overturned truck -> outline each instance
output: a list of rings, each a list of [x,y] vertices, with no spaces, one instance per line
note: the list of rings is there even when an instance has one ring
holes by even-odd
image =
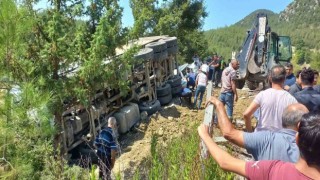
[[[125,78],[130,82],[130,91],[125,97],[121,95],[119,90],[107,88],[98,90],[94,98],[90,100],[91,104],[90,109],[86,109],[80,104],[74,105],[65,109],[62,115],[63,119],[63,144],[64,152],[69,152],[83,144],[92,142],[100,129],[107,124],[108,117],[112,116],[116,117],[119,135],[128,132],[132,126],[140,120],[140,112],[145,116],[150,115],[158,111],[162,105],[168,104],[172,99],[172,97],[180,93],[182,89],[181,82],[181,78],[177,72],[175,76],[174,70],[178,68],[176,57],[178,52],[177,37],[156,36],[141,38],[122,48],[117,50],[117,55],[123,54],[127,49],[133,45],[137,45],[143,47],[135,56],[136,61],[131,70]]]

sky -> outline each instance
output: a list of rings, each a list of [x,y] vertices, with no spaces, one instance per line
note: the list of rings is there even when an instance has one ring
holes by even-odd
[[[272,11],[278,13],[285,10],[286,6],[290,4],[294,0],[205,0],[206,11],[208,12],[208,17],[204,20],[203,30],[215,29],[221,27],[229,26],[239,21],[254,11],[258,9],[267,9]],[[131,10],[129,4],[129,0],[120,0],[120,5],[124,8],[123,17],[122,21],[124,26],[133,26],[133,19]]]
[[[208,12],[208,17],[206,17],[204,22],[203,29],[204,30],[214,29],[231,25],[239,21],[254,11],[258,9],[267,9],[272,11],[278,13],[285,10],[286,6],[290,4],[294,0],[205,0],[206,11]],[[133,25],[133,18],[131,9],[129,5],[129,0],[119,0],[120,4],[124,9],[123,13],[122,22],[124,27],[129,27]],[[46,0],[41,0],[37,7],[43,8],[47,7]]]

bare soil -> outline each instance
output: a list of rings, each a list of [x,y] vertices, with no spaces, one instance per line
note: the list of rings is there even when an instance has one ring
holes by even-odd
[[[169,105],[164,107],[158,112],[150,117],[146,120],[142,121],[128,133],[120,137],[119,142],[122,150],[116,161],[113,171],[114,175],[119,173],[123,179],[131,179],[134,175],[136,170],[143,174],[143,164],[150,155],[151,139],[153,134],[157,134],[158,138],[158,143],[166,146],[173,139],[181,136],[188,131],[193,130],[203,121],[205,100],[202,103],[202,109],[198,110],[192,110],[190,105],[183,98],[181,107],[179,102],[179,98],[175,98]],[[235,103],[234,110],[234,118],[239,123],[238,128],[242,128],[244,124],[242,118],[242,114],[251,102],[256,92],[250,92],[246,89],[242,90],[238,90],[239,98],[238,102]],[[214,95],[217,97],[221,89],[217,87],[214,91]],[[214,132],[215,136],[220,136],[220,131],[215,127]],[[238,152],[241,156],[241,151]]]

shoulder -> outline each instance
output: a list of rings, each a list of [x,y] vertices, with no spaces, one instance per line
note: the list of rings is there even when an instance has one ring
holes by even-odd
[[[320,92],[320,85],[316,85],[315,87],[314,85],[314,90],[316,90],[319,94]]]
[[[268,137],[272,134],[268,131],[259,131],[257,132],[244,132],[243,135],[245,144],[249,143],[250,142],[259,142],[263,143],[263,139],[269,138]]]
[[[283,171],[289,171],[293,168],[295,168],[293,164],[291,163],[285,162],[278,160],[263,160],[261,161],[250,161],[246,162],[245,168],[246,176],[250,179],[271,179],[277,177],[282,177]]]
[[[257,131],[259,132],[254,132],[250,133],[246,132],[243,134],[245,143],[247,144],[249,142],[255,142],[259,143],[264,144],[264,140],[266,140],[270,138],[274,133],[270,131]]]
[[[102,129],[100,134],[104,136],[113,137],[113,130],[110,128],[105,128],[103,129]]]

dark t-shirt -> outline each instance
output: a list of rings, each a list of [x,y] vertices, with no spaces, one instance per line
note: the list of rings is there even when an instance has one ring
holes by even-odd
[[[320,93],[313,89],[313,87],[307,87],[300,91],[294,94],[294,96],[297,100],[300,103],[306,106],[310,112],[311,111],[320,110]]]
[[[312,88],[315,88],[313,89],[320,93],[320,85],[316,85]]]
[[[284,83],[284,86],[286,86],[286,85],[290,87],[291,86],[294,84],[295,84],[296,80],[296,77],[292,74],[288,76],[287,76]]]
[[[302,89],[302,87],[296,83],[291,86],[290,87],[289,91],[288,92],[292,95],[293,95],[297,92],[301,91]]]
[[[217,64],[219,64],[219,66],[218,67],[214,67],[215,70],[220,70],[221,68],[221,61],[219,60],[213,60],[213,65],[212,63],[213,66]]]

